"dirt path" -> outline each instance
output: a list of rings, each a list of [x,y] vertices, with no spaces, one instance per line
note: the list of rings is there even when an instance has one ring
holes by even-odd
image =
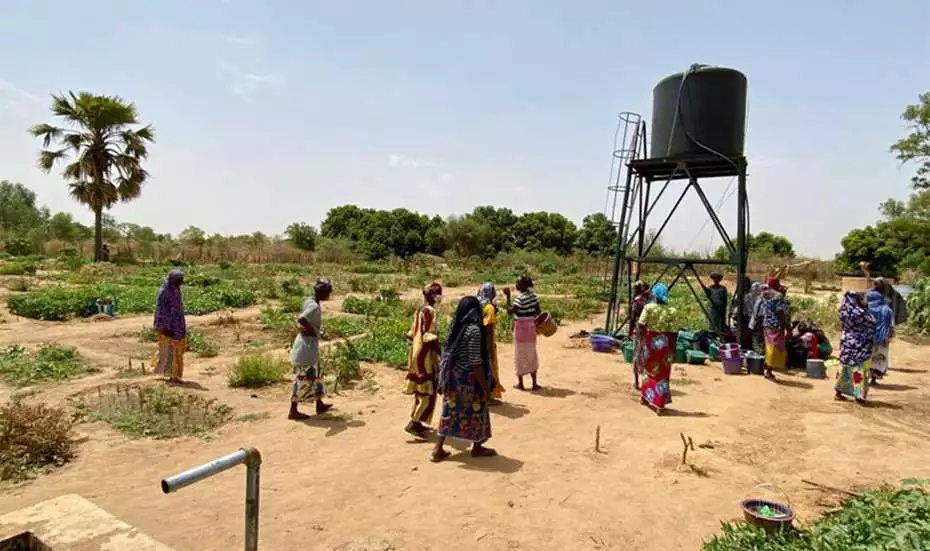
[[[641,407],[622,358],[570,347],[568,334],[591,323],[565,327],[554,337],[540,342],[542,393],[521,393],[508,388],[503,406],[494,410],[492,443],[501,457],[475,461],[463,453],[438,466],[428,462],[429,444],[411,443],[402,431],[411,403],[402,393],[402,372],[382,367],[368,367],[372,383],[332,398],[342,416],[297,423],[286,421],[287,385],[258,393],[228,389],[217,373],[241,351],[225,349],[218,358],[189,360],[188,377],[241,414],[268,413],[269,419],[229,424],[210,438],[169,441],[129,440],[101,425],[82,425],[86,438],[75,463],[26,485],[1,490],[0,514],[68,492],[77,492],[177,550],[227,550],[241,547],[244,472],[229,472],[166,497],[159,490],[159,479],[244,446],[255,446],[263,453],[261,545],[271,550],[332,549],[448,549],[451,542],[462,549],[581,549],[694,550],[718,529],[720,520],[739,517],[738,503],[760,482],[774,483],[787,493],[803,518],[834,504],[837,497],[806,490],[801,477],[841,488],[930,475],[930,373],[928,351],[899,341],[892,350],[895,369],[884,385],[872,391],[870,408],[832,401],[831,383],[787,376],[777,385],[756,377],[724,377],[719,367],[675,366],[673,413],[660,419]],[[136,345],[131,335],[149,320],[147,316],[110,322],[57,324],[17,321],[0,329],[0,344],[56,341],[77,346],[96,361],[117,360]],[[42,390],[41,398],[52,401],[114,376],[110,369],[94,378]],[[680,466],[681,432],[710,447],[689,454],[690,467]],[[595,427],[601,425],[602,454],[593,452]],[[501,344],[501,365],[510,366],[512,348]],[[237,313],[238,317],[257,316],[257,308]],[[192,326],[209,320],[190,319]]]

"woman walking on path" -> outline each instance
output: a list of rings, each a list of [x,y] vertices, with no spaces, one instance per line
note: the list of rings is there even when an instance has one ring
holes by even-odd
[[[447,436],[473,442],[471,457],[485,457],[497,455],[495,450],[483,446],[491,436],[489,399],[497,382],[494,380],[483,328],[481,304],[476,297],[464,297],[459,303],[446,340],[438,382],[439,390],[443,397],[442,410],[437,433],[437,441],[430,461],[439,462],[451,455],[443,448]]]
[[[152,361],[153,372],[158,375],[165,375],[171,383],[182,382],[184,368],[183,357],[187,350],[186,325],[182,294],[180,289],[184,278],[183,272],[179,270],[171,270],[164,280],[157,294],[153,325],[157,336],[158,347],[156,355]]]
[[[405,428],[407,433],[417,438],[424,439],[428,436],[428,425],[431,424],[437,399],[436,379],[438,375],[440,361],[439,324],[439,316],[437,310],[442,298],[442,286],[434,281],[423,288],[424,303],[416,312],[407,338],[411,343],[406,380],[405,394],[414,396],[414,402],[410,420]]]
[[[871,360],[871,384],[875,384],[886,375],[890,364],[889,357],[889,350],[890,340],[894,335],[894,311],[887,303],[883,294],[877,290],[871,290],[866,295],[869,310],[875,320],[876,325],[875,334],[875,342],[873,348]]]
[[[652,287],[651,293],[653,301],[646,305],[638,321],[640,338],[640,349],[636,352],[647,376],[643,380],[641,391],[641,403],[653,409],[657,414],[661,414],[672,399],[670,388],[671,365],[675,354],[675,341],[671,336],[677,329],[675,325],[675,309],[668,305],[668,288],[665,284],[657,283]]]
[[[496,291],[494,284],[491,282],[486,282],[478,289],[477,298],[481,302],[486,343],[488,350],[488,354],[491,365],[493,376],[495,381],[500,381],[496,336],[496,322],[497,318]],[[501,399],[504,392],[503,384],[496,384],[491,394],[491,405],[497,405],[501,403]]]
[[[869,387],[869,372],[875,339],[876,324],[871,312],[867,309],[863,294],[847,291],[841,305],[839,315],[843,332],[841,338],[839,360],[842,369],[838,372],[835,388],[835,399],[846,400],[846,396],[852,396],[859,404],[864,403],[867,398]]]
[[[306,420],[308,416],[298,410],[298,403],[313,401],[318,415],[329,411],[333,406],[323,403],[324,387],[319,362],[319,341],[322,336],[322,328],[321,303],[329,299],[333,290],[331,282],[325,278],[319,278],[314,285],[314,296],[305,301],[297,321],[299,329],[291,348],[291,361],[293,376],[291,399],[288,420]]]
[[[536,325],[536,318],[541,312],[539,299],[532,291],[534,284],[531,278],[527,275],[523,275],[518,278],[515,287],[519,294],[512,303],[509,287],[504,289],[504,293],[507,299],[507,311],[514,319],[513,336],[514,358],[514,366],[517,379],[516,390],[526,390],[524,383],[524,375],[530,375],[532,380],[532,390],[540,390],[537,379],[539,364],[536,342],[537,338]]]

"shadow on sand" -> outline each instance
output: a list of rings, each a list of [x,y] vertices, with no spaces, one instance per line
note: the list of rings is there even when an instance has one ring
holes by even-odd
[[[527,415],[530,410],[522,404],[519,404],[504,402],[499,405],[491,406],[490,410],[492,414],[495,414],[512,419],[518,419]]]
[[[793,376],[786,376],[780,373],[774,381],[778,385],[790,388],[795,388],[799,389],[810,390],[814,388],[814,385],[808,382],[794,379]]]
[[[543,387],[539,390],[529,392],[533,394],[545,397],[560,398],[566,398],[576,394],[576,392],[572,390],[555,387]]]
[[[872,388],[878,390],[901,391],[917,390],[917,387],[912,386],[908,385],[898,384],[891,384],[878,383],[872,386]]]
[[[205,391],[210,390],[197,382],[187,380],[189,381],[167,382],[166,381],[166,385],[176,388],[188,389],[189,390]]]
[[[458,463],[460,468],[468,470],[472,470],[488,472],[497,472],[505,474],[513,474],[520,470],[523,466],[525,462],[499,454],[493,457],[483,457],[475,458],[471,456],[470,451],[464,451],[450,456],[445,462]]]
[[[328,429],[324,437],[331,437],[343,432],[350,428],[358,428],[366,425],[364,421],[348,419],[337,415],[324,414],[317,416],[313,416],[308,419],[299,422],[307,426]]]
[[[706,418],[713,417],[713,415],[702,412],[692,412],[686,411],[670,408],[665,408],[660,416],[665,417],[695,418]]]

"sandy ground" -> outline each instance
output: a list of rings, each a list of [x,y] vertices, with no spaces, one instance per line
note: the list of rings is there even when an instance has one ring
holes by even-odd
[[[502,455],[492,459],[473,459],[462,453],[439,465],[428,463],[430,443],[413,443],[402,430],[412,403],[401,393],[403,372],[367,365],[365,383],[331,398],[340,412],[336,416],[299,423],[286,421],[287,385],[261,392],[232,390],[225,386],[225,371],[236,356],[246,352],[246,341],[262,338],[257,325],[258,307],[236,312],[243,325],[238,343],[231,329],[211,324],[218,316],[189,317],[189,323],[222,343],[220,357],[201,360],[189,354],[186,375],[202,392],[234,407],[237,414],[271,414],[266,420],[230,423],[206,440],[192,438],[170,441],[129,440],[101,424],[83,425],[79,457],[68,466],[24,485],[0,488],[0,514],[66,493],[78,493],[177,550],[224,550],[242,548],[244,471],[228,472],[172,495],[161,494],[159,479],[244,446],[256,446],[263,455],[260,547],[273,550],[506,549],[583,549],[694,550],[726,520],[740,517],[739,501],[749,496],[780,498],[785,493],[803,520],[835,505],[840,496],[828,491],[810,491],[801,478],[844,489],[930,475],[930,356],[926,349],[899,342],[893,346],[894,372],[871,394],[869,407],[832,401],[831,382],[784,375],[778,385],[754,376],[724,376],[719,366],[675,366],[673,411],[661,419],[639,405],[638,393],[631,389],[630,369],[620,356],[596,354],[568,339],[571,332],[599,325],[600,319],[562,327],[555,337],[540,341],[542,392],[528,394],[508,388],[505,405],[494,410],[492,444]],[[103,322],[42,323],[7,316],[0,326],[0,345],[56,342],[79,347],[104,372],[66,384],[43,386],[32,399],[63,403],[69,395],[114,381],[115,367],[149,355],[152,346],[137,343],[134,335],[150,318],[132,317]],[[681,466],[681,432],[698,446]],[[511,347],[500,345],[502,366],[511,365]],[[602,453],[594,451],[595,430],[600,425]],[[13,391],[0,386],[0,402]],[[761,482],[779,487],[778,491],[755,486]],[[269,344],[283,353],[284,342]],[[326,306],[331,313],[339,301]]]

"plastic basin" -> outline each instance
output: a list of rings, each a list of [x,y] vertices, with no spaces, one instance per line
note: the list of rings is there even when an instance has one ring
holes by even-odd
[[[614,338],[604,335],[590,335],[590,341],[592,345],[592,349],[596,352],[604,353],[608,353],[612,351],[616,342],[617,342]]]
[[[776,502],[759,499],[747,499],[740,504],[743,511],[745,520],[749,523],[762,527],[767,533],[774,533],[791,528],[795,516],[790,507]],[[766,516],[761,513],[762,508],[767,506],[769,510],[784,515],[777,518],[773,518]]]

